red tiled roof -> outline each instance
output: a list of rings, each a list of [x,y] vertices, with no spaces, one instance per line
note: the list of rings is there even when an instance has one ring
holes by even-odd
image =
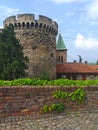
[[[90,69],[91,68],[98,71],[98,65],[90,65]]]
[[[97,73],[98,75],[98,68],[97,70],[98,66],[92,66],[81,63],[74,63],[68,62],[70,63],[62,64],[57,64],[56,67],[56,72],[59,73]]]

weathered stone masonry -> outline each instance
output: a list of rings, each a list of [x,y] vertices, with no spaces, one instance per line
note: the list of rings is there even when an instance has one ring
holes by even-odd
[[[41,75],[41,74],[45,72],[49,73],[50,79],[54,79],[56,75],[56,36],[58,32],[58,26],[56,22],[49,18],[45,16],[39,15],[39,16],[38,20],[35,19],[35,15],[33,14],[18,14],[16,18],[16,16],[11,16],[6,19],[5,20],[3,24],[4,24],[4,27],[10,25],[8,24],[12,24],[16,33],[16,37],[19,41],[20,43],[24,48],[24,50],[23,51],[25,56],[28,56],[29,60],[29,64],[28,65],[29,67],[27,71],[29,77],[37,77]]]

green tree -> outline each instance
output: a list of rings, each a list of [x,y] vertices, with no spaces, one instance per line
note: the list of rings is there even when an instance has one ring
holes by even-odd
[[[98,65],[98,61],[97,59],[96,65]]]
[[[5,27],[2,32],[1,34],[0,32],[0,79],[9,80],[25,77],[26,75],[25,69],[27,69],[27,65],[28,59],[27,57],[23,55],[23,47],[20,45],[18,40],[16,39],[14,30],[13,26],[10,25],[10,26]]]

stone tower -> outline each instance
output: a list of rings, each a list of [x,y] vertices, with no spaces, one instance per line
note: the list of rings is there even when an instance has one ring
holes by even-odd
[[[15,34],[16,32],[16,37],[19,41],[19,43],[23,46],[24,50],[23,48],[24,55],[28,57],[29,58],[28,69],[26,70],[28,74],[29,77],[38,77],[45,72],[49,74],[50,79],[55,79],[56,75],[56,36],[58,32],[58,25],[56,22],[49,18],[45,16],[39,15],[39,17],[36,21],[34,14],[18,14],[16,18],[16,16],[11,16],[5,19],[3,23],[4,27],[10,25],[8,24],[12,24],[14,28]]]

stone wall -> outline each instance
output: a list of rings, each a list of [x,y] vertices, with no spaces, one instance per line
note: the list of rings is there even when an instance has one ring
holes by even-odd
[[[12,24],[14,26],[15,34],[16,32],[16,37],[19,41],[20,43],[24,48],[23,52],[25,53],[23,54],[29,58],[29,62],[28,67],[29,67],[27,71],[28,75],[28,77],[40,77],[40,75],[44,73],[44,72],[48,74],[51,80],[56,78],[56,36],[58,32],[58,26],[56,22],[49,18],[45,16],[39,15],[39,17],[36,21],[34,14],[18,14],[16,18],[16,16],[11,16],[5,19],[3,23],[4,27],[10,25],[8,24]]]

